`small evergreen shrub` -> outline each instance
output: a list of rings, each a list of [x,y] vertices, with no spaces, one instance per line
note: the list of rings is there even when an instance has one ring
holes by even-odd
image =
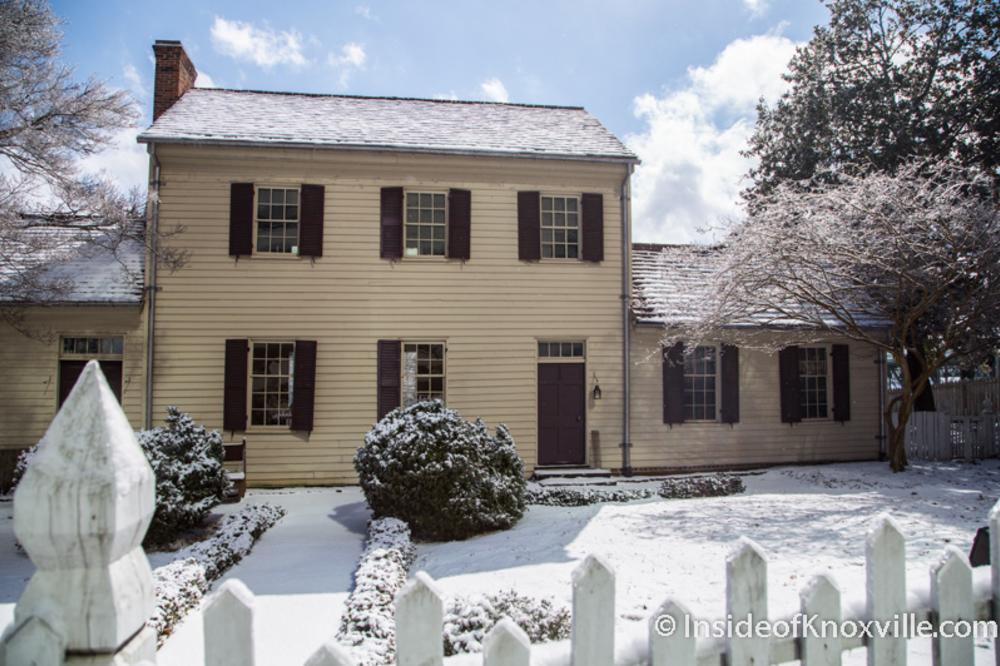
[[[391,411],[365,435],[364,445],[356,452],[354,462],[364,494],[375,517],[394,517],[407,522],[414,537],[435,540],[462,539],[481,532],[510,528],[523,516],[526,484],[523,465],[509,431],[501,423],[492,436],[480,418],[471,423],[438,401],[427,401]]]
[[[203,426],[195,423],[190,416],[171,406],[167,409],[166,425],[137,433],[137,438],[153,470],[156,481],[156,509],[145,539],[146,545],[166,544],[185,529],[199,525],[211,509],[222,501],[230,483],[223,466],[224,452],[222,436],[216,431],[209,431]]]
[[[677,477],[664,480],[659,490],[659,495],[664,498],[671,499],[726,496],[745,492],[745,484],[739,476],[721,473],[708,476],[699,476]]]
[[[567,608],[555,606],[550,599],[540,600],[519,594],[511,589],[494,594],[469,599],[457,598],[450,601],[445,609],[443,635],[445,656],[452,656],[457,654],[482,652],[484,638],[501,619],[508,617],[524,631],[532,644],[569,639],[571,631],[571,614]]]

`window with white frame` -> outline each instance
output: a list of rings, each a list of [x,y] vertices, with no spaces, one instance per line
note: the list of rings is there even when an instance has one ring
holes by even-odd
[[[541,196],[541,258],[579,258],[579,228],[580,224],[579,201],[578,197],[556,196]]]
[[[406,256],[446,256],[446,223],[447,197],[444,193],[422,192],[406,192],[405,252]]]
[[[251,391],[251,426],[286,426],[290,424],[293,395],[294,355],[295,346],[294,342],[255,342],[252,346]]]
[[[441,343],[404,343],[403,348],[402,371],[402,389],[403,405],[408,406],[416,402],[434,400],[445,401],[445,345]]]
[[[256,247],[258,252],[293,253],[299,244],[299,192],[297,188],[259,187],[257,191],[257,201],[256,216],[257,238]]]
[[[826,347],[799,347],[799,358],[800,405],[802,417],[808,419],[822,419],[828,417],[828,409],[829,399],[828,394],[829,380],[828,355]]]
[[[541,358],[583,358],[585,353],[583,342],[538,342],[538,356]]]
[[[705,420],[712,421],[716,420],[717,410],[717,371],[718,367],[717,350],[716,346],[698,346],[689,354],[685,355],[684,362],[684,407],[686,420]]]
[[[86,336],[84,337],[62,337],[61,358],[88,358],[105,357],[114,358],[123,356],[123,336]]]

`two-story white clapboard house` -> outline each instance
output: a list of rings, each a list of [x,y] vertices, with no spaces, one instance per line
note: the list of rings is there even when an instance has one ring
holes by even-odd
[[[695,288],[701,266],[668,267],[671,248],[630,244],[629,180],[638,158],[584,108],[193,88],[196,71],[179,42],[157,41],[153,124],[139,135],[150,155],[150,226],[186,229],[166,241],[190,252],[188,264],[172,274],[147,263],[139,327],[85,322],[97,309],[78,309],[57,335],[122,338],[128,384],[122,398],[135,426],[158,421],[168,405],[177,405],[233,441],[246,440],[250,485],[354,483],[353,455],[370,426],[391,408],[420,399],[439,398],[465,415],[508,424],[529,470],[544,466],[584,466],[651,471],[877,457],[877,374],[873,351],[840,343],[795,352],[804,409],[790,421],[779,407],[779,358],[724,348],[700,347],[687,363],[664,365],[657,331],[670,323],[646,308],[651,296]],[[30,446],[58,404],[58,342],[35,349],[10,385],[48,373],[48,390],[24,407],[36,415],[22,429],[14,418],[5,422],[4,446]],[[4,331],[5,355],[44,343]]]

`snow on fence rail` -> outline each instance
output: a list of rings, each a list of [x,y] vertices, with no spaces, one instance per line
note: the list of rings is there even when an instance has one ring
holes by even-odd
[[[14,621],[0,638],[0,665],[136,666],[156,663],[155,636],[147,622],[153,607],[152,579],[141,542],[153,511],[152,473],[116,400],[95,362],[90,363],[54,420],[15,494],[15,533],[38,568],[17,604]],[[801,591],[801,612],[844,628],[839,638],[809,634],[769,637],[743,634],[701,641],[683,630],[696,622],[681,600],[667,599],[650,620],[647,635],[637,642],[616,646],[614,572],[600,557],[590,556],[574,571],[571,640],[546,651],[545,663],[578,666],[608,666],[615,663],[660,666],[761,666],[799,660],[806,666],[841,664],[841,652],[865,645],[871,666],[905,664],[906,636],[893,634],[866,639],[861,625],[871,620],[888,621],[911,614],[910,624],[924,622],[934,630],[956,621],[993,620],[1000,603],[1000,502],[989,514],[992,566],[974,587],[972,570],[961,552],[950,546],[930,571],[929,585],[906,594],[904,537],[888,515],[879,516],[867,534],[865,603],[857,607],[842,602],[842,592],[828,575],[814,577]],[[396,663],[400,666],[440,666],[444,662],[442,635],[444,604],[433,580],[421,571],[396,596]],[[206,666],[255,666],[254,595],[239,580],[229,580],[207,601],[203,614]],[[727,561],[726,603],[728,616],[736,621],[768,618],[767,559],[756,544],[742,538]],[[528,666],[534,657],[526,634],[509,619],[496,624],[484,641],[483,666]],[[949,666],[973,666],[973,636],[957,633],[933,637],[934,663]],[[356,654],[332,641],[319,647],[304,666],[354,666]]]
[[[938,461],[961,459],[981,459],[1000,455],[1000,418],[996,415],[966,416],[952,416],[943,412],[914,412],[907,423],[905,439],[908,457],[914,459]]]

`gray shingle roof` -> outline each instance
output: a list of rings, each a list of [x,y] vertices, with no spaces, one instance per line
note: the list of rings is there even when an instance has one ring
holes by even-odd
[[[642,324],[673,325],[693,322],[706,303],[711,301],[711,284],[714,276],[722,268],[723,246],[652,244],[635,243],[632,247],[632,311],[636,322]],[[733,327],[760,326],[775,328],[803,327],[802,319],[786,319],[777,313],[762,313],[745,321],[729,323]],[[891,323],[885,318],[858,308],[851,316],[862,326],[874,329],[885,328]],[[821,314],[825,327],[839,328],[840,323],[830,315]]]
[[[638,323],[662,324],[679,323],[691,320],[699,305],[707,300],[709,283],[718,266],[718,259],[721,255],[720,248],[712,246],[694,245],[668,245],[635,243],[632,248],[632,304],[633,314]]]
[[[137,138],[141,142],[186,142],[291,145],[445,153],[495,154],[576,159],[635,160],[636,156],[593,116],[582,108],[478,102],[463,102],[417,99],[283,93],[192,88]]]
[[[8,260],[0,268],[0,300],[8,302],[58,304],[103,305],[138,305],[143,301],[145,245],[140,239],[143,222],[136,219],[134,233],[130,229],[129,238],[121,239],[116,231],[102,230],[97,224],[90,224],[88,228],[73,228],[64,224],[53,225],[29,219],[22,232],[5,241],[4,253]],[[25,276],[31,276],[27,284],[58,285],[56,289],[43,289],[41,294],[25,290]]]

